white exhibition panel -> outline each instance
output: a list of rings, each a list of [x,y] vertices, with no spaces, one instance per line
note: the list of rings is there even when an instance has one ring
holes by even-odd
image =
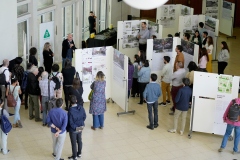
[[[202,14],[207,15],[205,16],[209,16],[214,18],[219,19],[219,15],[220,11],[219,7],[222,5],[220,5],[222,1],[221,0],[215,1],[203,0],[202,5]]]

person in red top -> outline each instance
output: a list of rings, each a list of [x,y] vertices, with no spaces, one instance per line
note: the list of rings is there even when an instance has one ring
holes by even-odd
[[[223,116],[223,121],[228,124],[227,125],[226,131],[224,136],[222,142],[220,149],[217,150],[220,152],[222,152],[225,147],[226,147],[228,139],[231,134],[233,129],[234,129],[235,133],[234,131],[234,145],[233,152],[231,153],[235,154],[233,153],[238,153],[238,147],[240,136],[240,121],[235,122],[228,119],[228,116],[229,110],[233,102],[231,101],[226,110]],[[235,101],[236,103],[240,105],[240,98],[236,98]]]

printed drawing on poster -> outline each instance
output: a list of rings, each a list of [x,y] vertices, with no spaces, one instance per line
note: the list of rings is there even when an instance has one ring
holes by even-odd
[[[98,71],[102,71],[106,76],[107,71],[106,64],[106,47],[100,47],[96,48],[92,48],[92,70],[93,82],[96,76]]]
[[[172,52],[173,50],[173,38],[167,38],[165,39],[154,39],[153,42],[153,49],[155,53],[168,52]]]
[[[156,23],[151,21],[148,21],[148,27],[150,35],[150,39],[154,34],[158,39],[158,35],[157,37],[159,30],[159,24]]]
[[[188,16],[184,16],[184,24],[183,33],[190,33],[188,34],[192,35],[194,34],[197,29],[198,31],[198,22],[199,24],[198,16],[196,15],[192,15]]]
[[[163,27],[164,28],[170,28],[174,27],[175,21],[176,6],[174,5],[165,5],[161,7],[161,14],[160,23]]]
[[[206,6],[207,8],[212,7],[218,7],[218,0],[206,0]]]
[[[168,16],[169,8],[168,6],[162,6],[161,9],[161,15],[164,16]]]
[[[82,80],[83,84],[93,83],[91,82],[93,82],[92,69],[92,49],[83,49],[82,52]]]
[[[191,8],[186,6],[182,5],[181,11],[181,15],[185,16],[186,15],[191,15]]]
[[[211,31],[215,32],[216,26],[216,19],[213,18],[208,16],[205,16],[205,24],[204,28]]]
[[[232,12],[232,3],[231,2],[223,1],[222,16],[222,18],[229,20],[233,19],[232,18],[231,14]]]
[[[124,78],[124,54],[123,54],[117,50],[115,48],[113,58],[113,78],[120,86],[124,87],[124,80],[123,82]]]
[[[219,77],[218,86],[218,92],[222,93],[226,93],[231,94],[232,92],[232,87],[233,77],[231,76],[220,75]]]
[[[181,40],[181,45],[183,48],[183,52],[185,52],[193,56],[194,54],[194,43],[188,42],[190,41],[186,41],[182,39]]]
[[[172,16],[168,17],[161,17],[160,22],[160,23],[163,27],[164,28],[169,28],[173,27],[173,26],[175,22],[175,17],[170,17]]]

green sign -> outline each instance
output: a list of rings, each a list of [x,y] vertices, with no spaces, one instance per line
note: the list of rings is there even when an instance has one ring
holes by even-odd
[[[50,35],[48,30],[46,30],[44,35],[44,39],[49,38],[50,38]]]

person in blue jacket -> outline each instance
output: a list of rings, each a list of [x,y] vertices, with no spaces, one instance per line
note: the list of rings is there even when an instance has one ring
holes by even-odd
[[[86,118],[86,115],[85,110],[82,105],[77,104],[77,98],[74,94],[70,97],[71,107],[68,112],[68,121],[67,130],[69,133],[72,149],[72,156],[68,157],[68,159],[75,160],[77,160],[77,158],[81,158],[82,144],[82,129],[83,129],[85,125],[84,122]],[[77,148],[78,146],[78,150]]]
[[[181,126],[180,135],[184,135],[183,134],[185,128],[186,118],[189,107],[189,100],[192,94],[192,90],[189,86],[190,84],[190,80],[187,78],[183,78],[182,83],[183,81],[183,87],[178,92],[176,98],[175,96],[176,108],[174,116],[174,125],[173,129],[168,130],[168,132],[173,133],[175,133],[177,129],[178,121],[179,116],[182,114],[182,119]]]

